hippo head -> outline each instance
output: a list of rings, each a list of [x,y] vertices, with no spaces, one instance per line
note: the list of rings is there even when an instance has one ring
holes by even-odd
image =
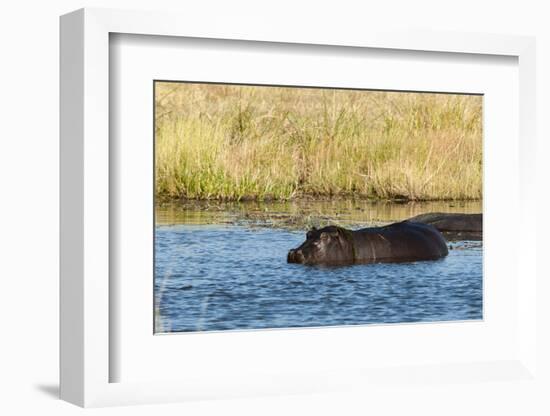
[[[307,232],[306,237],[306,241],[297,248],[289,251],[287,259],[288,263],[313,264],[336,264],[353,260],[353,247],[351,239],[351,232],[343,228],[335,226],[328,226],[321,229],[314,228]]]

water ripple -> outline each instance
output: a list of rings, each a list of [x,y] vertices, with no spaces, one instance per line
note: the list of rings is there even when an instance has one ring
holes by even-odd
[[[156,239],[155,290],[161,331],[197,331],[294,327],[478,319],[482,319],[482,244],[474,242],[456,242],[446,258],[437,261],[400,264],[376,264],[339,267],[310,267],[286,263],[287,250],[298,245],[305,239],[303,232],[274,229],[255,229],[239,226],[174,225],[156,227]]]

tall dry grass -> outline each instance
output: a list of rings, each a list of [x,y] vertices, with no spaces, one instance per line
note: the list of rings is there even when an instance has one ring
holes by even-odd
[[[156,192],[160,199],[180,198],[236,200],[247,199],[287,199],[304,196],[352,196],[377,199],[440,200],[447,199],[480,199],[482,195],[482,97],[459,95],[241,86],[169,83],[156,83]]]

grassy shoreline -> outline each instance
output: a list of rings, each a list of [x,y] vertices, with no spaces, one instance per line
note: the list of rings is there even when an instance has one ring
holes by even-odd
[[[478,200],[482,198],[482,97],[478,96],[264,87],[162,83],[156,83],[156,132],[155,142],[156,195],[159,202],[179,199],[239,201],[244,200],[290,200],[302,198],[350,197],[373,200]]]

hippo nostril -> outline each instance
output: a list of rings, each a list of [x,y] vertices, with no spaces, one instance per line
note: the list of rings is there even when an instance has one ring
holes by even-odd
[[[290,249],[288,253],[287,260],[288,262],[292,262],[294,261],[295,251],[296,250],[292,249],[291,250]]]
[[[293,263],[298,263],[302,262],[304,257],[302,251],[298,249],[290,249],[288,253],[287,260],[288,262]]]

